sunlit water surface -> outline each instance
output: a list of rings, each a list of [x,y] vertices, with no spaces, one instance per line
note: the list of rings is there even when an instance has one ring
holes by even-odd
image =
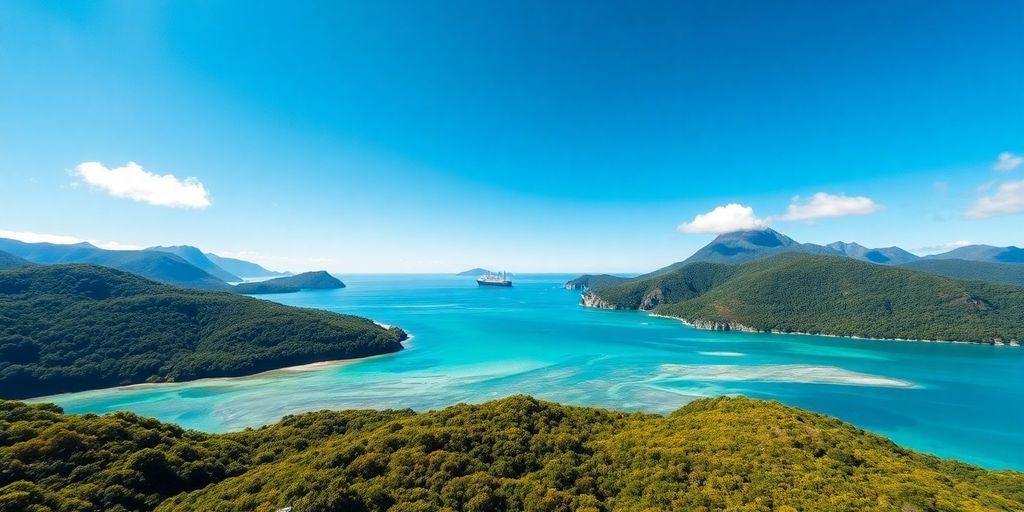
[[[201,430],[219,432],[270,423],[287,414],[330,408],[407,408],[429,410],[460,402],[481,402],[520,392],[564,403],[666,413],[700,397],[737,394],[772,399],[839,417],[911,448],[996,468],[1024,468],[1024,348],[960,344],[858,340],[827,337],[714,332],[691,329],[674,320],[650,317],[643,313],[586,309],[578,306],[579,294],[559,287],[570,275],[517,276],[513,288],[480,288],[467,276],[348,276],[346,289],[263,296],[282,303],[365,316],[382,323],[401,326],[414,336],[401,353],[304,371],[278,371],[250,377],[106,389],[43,398],[76,413],[127,410]]]

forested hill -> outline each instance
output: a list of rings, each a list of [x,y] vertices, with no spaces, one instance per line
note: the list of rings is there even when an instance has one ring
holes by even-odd
[[[405,411],[323,411],[287,417],[270,427],[212,436],[124,413],[105,415],[64,415],[55,406],[0,401],[0,508],[13,511],[238,511],[271,512],[288,508],[296,512],[361,511],[726,511],[1024,511],[1024,473],[992,471],[903,449],[883,438],[828,417],[766,401],[737,398],[700,399],[668,416],[631,414],[553,404],[520,395],[479,405],[460,405],[422,414]]]
[[[733,267],[729,270],[705,264],[699,267],[688,265],[667,275],[587,292],[584,297],[584,304],[601,307],[632,309],[652,309],[655,313],[684,319],[702,328],[812,333],[866,337],[985,342],[1024,342],[1024,287],[956,280],[903,268],[877,265],[846,258],[791,253]],[[680,290],[678,282],[704,284]]]
[[[233,294],[180,289],[109,268],[89,265],[38,265],[0,271],[0,397],[18,398],[144,382],[177,381],[208,377],[244,375],[281,367],[327,360],[362,357],[401,350],[405,334],[399,328],[386,329],[366,319],[316,310],[291,307]]]
[[[0,270],[19,267],[33,265],[29,261],[6,252],[0,251]]]
[[[975,280],[1024,286],[1024,265],[1017,263],[997,263],[956,259],[922,259],[916,261],[900,265],[902,267],[931,273],[961,280]]]
[[[234,291],[245,294],[264,294],[296,292],[305,289],[337,289],[347,286],[341,281],[325,271],[306,272],[292,276],[275,278],[257,282],[241,283],[234,286]]]

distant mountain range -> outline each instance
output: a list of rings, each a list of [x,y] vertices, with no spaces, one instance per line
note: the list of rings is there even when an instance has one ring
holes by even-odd
[[[235,292],[246,294],[258,294],[291,293],[306,289],[337,289],[347,287],[344,283],[325,271],[316,271],[298,274],[293,276],[281,277],[258,282],[242,283],[235,285]]]
[[[0,251],[0,270],[25,266],[32,265],[34,264],[29,261],[6,252]]]
[[[94,264],[133,273],[162,283],[203,290],[234,291],[233,287],[227,283],[242,281],[242,277],[264,277],[282,274],[270,271],[254,263],[230,258],[221,258],[190,246],[155,247],[144,250],[105,250],[88,243],[68,244],[32,243],[0,238],[0,251],[9,255],[0,258],[0,268],[19,266],[25,262],[45,265],[75,263]],[[226,262],[233,270],[246,269],[241,276],[220,266],[218,262]],[[246,275],[249,271],[256,272],[256,275]]]
[[[699,328],[761,332],[794,332],[865,337],[960,341],[1015,344],[1024,341],[1024,288],[973,281],[962,281],[894,266],[871,264],[845,257],[814,255],[789,252],[738,265],[704,262],[694,262],[660,275],[632,280],[622,284],[586,291],[583,298],[584,305],[601,308],[651,310],[657,314],[680,318]]]
[[[212,261],[201,251],[197,248],[192,246],[182,245],[184,246],[157,246],[146,249],[148,251],[152,251],[163,252],[176,255],[196,267],[225,282],[241,282],[242,278],[225,270]]]
[[[232,274],[245,278],[281,277],[291,275],[291,272],[280,272],[269,270],[258,264],[240,259],[224,257],[208,252],[203,254],[212,262],[224,270]]]
[[[921,258],[899,247],[869,248],[853,242],[836,242],[826,245],[799,242],[772,229],[733,232],[720,235],[686,259],[635,278],[642,279],[664,275],[691,263],[704,262],[734,265],[747,263],[785,253],[799,253],[830,256],[839,256],[882,265],[904,265],[913,269],[959,279],[973,279],[1000,283],[1019,284],[1019,276],[1022,271],[1017,265],[1024,267],[1024,250],[1016,247],[996,247],[981,245],[966,246],[949,252]],[[565,283],[567,289],[592,289],[624,283],[630,279],[607,275],[585,275]],[[955,262],[942,265],[915,263],[933,260],[949,260]]]

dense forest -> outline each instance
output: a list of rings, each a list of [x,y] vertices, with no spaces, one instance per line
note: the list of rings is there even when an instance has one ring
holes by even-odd
[[[903,268],[871,264],[847,258],[790,253],[731,267],[690,264],[665,275],[591,291],[585,302],[620,308],[651,309],[656,313],[681,318],[707,327],[724,329],[747,328],[762,331],[801,332],[868,337],[985,342],[1024,342],[1024,287],[956,280]]]
[[[280,277],[257,282],[241,283],[234,286],[234,291],[244,294],[257,294],[290,293],[306,289],[333,289],[344,288],[345,284],[325,271],[315,271],[297,274],[292,276]]]
[[[983,261],[974,261],[955,259],[924,259],[900,265],[905,268],[922,271],[955,279],[984,281],[994,283],[1012,284],[1018,286],[1024,286],[1024,265],[1017,263],[995,263]]]
[[[281,367],[318,361],[361,357],[400,350],[406,334],[398,328],[386,329],[366,319],[318,310],[296,308],[228,293],[180,289],[109,268],[87,265],[37,265],[0,271],[0,397],[17,398],[143,382],[178,381],[207,377],[244,375]]]
[[[56,406],[0,402],[0,511],[66,512],[158,510],[163,511],[277,511],[291,506],[295,512],[359,511],[674,511],[1024,511],[1024,473],[992,471],[903,449],[883,438],[828,417],[766,401],[737,398],[700,399],[667,416],[612,412],[602,409],[569,407],[516,396],[480,405],[459,405],[419,415],[409,411],[324,411],[286,417],[275,425],[230,434],[203,434],[128,413],[74,416],[62,414]]]

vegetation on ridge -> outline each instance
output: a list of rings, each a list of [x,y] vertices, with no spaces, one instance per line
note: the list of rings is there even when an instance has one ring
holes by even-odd
[[[39,265],[0,271],[0,397],[18,398],[145,382],[190,380],[205,377],[234,376],[318,361],[361,357],[400,350],[406,334],[398,328],[386,329],[367,319],[311,309],[296,308],[233,294],[181,289],[108,268],[88,265]]]
[[[773,257],[726,269],[706,264],[691,264],[666,275],[589,292],[613,307],[631,308],[652,307],[655,313],[676,317],[715,328],[745,327],[761,331],[801,332],[851,336],[983,342],[1024,340],[1024,289],[1012,286],[956,280],[897,267],[875,265],[846,258],[792,253]],[[702,289],[691,287],[673,295],[660,286],[675,280],[690,281],[699,280],[710,285]],[[664,295],[667,300],[647,300],[656,294]]]
[[[460,405],[422,414],[405,411],[324,411],[286,417],[280,423],[253,430],[214,436],[127,414],[63,416],[55,406],[0,401],[0,511],[245,511],[270,512],[290,507],[296,512],[359,511],[625,511],[676,510],[699,511],[1024,511],[1024,473],[989,470],[913,452],[835,419],[770,402],[738,398],[701,399],[666,417],[559,405],[518,396],[479,405]]]
[[[299,291],[303,289],[331,289],[344,288],[345,284],[325,271],[304,272],[293,276],[280,277],[257,282],[243,283],[234,286],[234,291],[244,294],[257,294],[290,293]]]

